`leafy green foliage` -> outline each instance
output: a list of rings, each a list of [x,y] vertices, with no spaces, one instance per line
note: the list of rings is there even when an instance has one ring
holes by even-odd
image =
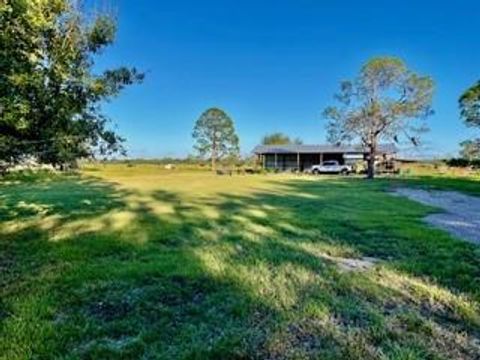
[[[453,167],[463,168],[470,167],[476,169],[480,169],[480,158],[474,158],[469,160],[468,158],[464,157],[460,158],[452,158],[445,161],[445,162],[448,166]]]
[[[122,150],[122,138],[108,127],[109,120],[102,114],[101,103],[117,96],[124,87],[143,80],[143,75],[136,70],[122,67],[95,74],[93,70],[96,55],[113,43],[117,26],[111,17],[102,15],[90,20],[75,7],[76,2],[67,0],[30,1],[8,0],[0,5],[0,70],[1,76],[0,87],[0,160],[12,162],[29,155],[36,157],[39,161],[56,165],[72,162],[79,158],[110,154]]]
[[[460,98],[459,103],[462,117],[468,126],[476,127],[480,127],[480,81],[474,85],[464,92]]]
[[[432,79],[427,76],[421,76],[410,71],[402,60],[394,57],[379,57],[368,61],[362,68],[356,79],[342,82],[339,93],[334,97],[340,105],[326,108],[323,115],[329,120],[327,127],[330,142],[334,143],[349,142],[359,140],[369,151],[368,177],[374,177],[374,162],[379,141],[385,140],[398,142],[401,136],[406,136],[413,144],[418,144],[419,140],[418,135],[427,130],[423,120],[433,113],[431,108],[434,86]]]
[[[192,135],[195,142],[195,148],[202,157],[207,157],[211,159],[212,169],[215,170],[216,162],[226,157],[233,158],[237,157],[239,153],[239,139],[235,131],[233,120],[222,110],[218,108],[210,108],[202,114],[195,124]]]
[[[304,142],[299,138],[292,139],[287,135],[279,132],[275,132],[277,133],[268,134],[263,137],[261,143],[264,145],[280,145],[293,144],[300,145]]]
[[[461,156],[466,159],[470,161],[473,160],[480,160],[480,139],[476,139],[472,140],[467,140],[463,142],[460,144],[462,148],[461,152]]]
[[[463,93],[459,100],[461,115],[466,125],[470,127],[480,127],[480,81],[479,81]],[[462,157],[471,160],[480,159],[480,139],[474,139],[465,141],[460,144],[462,148],[461,153]]]

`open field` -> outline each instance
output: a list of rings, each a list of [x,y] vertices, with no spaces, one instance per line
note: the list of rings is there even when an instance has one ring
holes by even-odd
[[[371,183],[358,178],[330,177],[315,178],[290,175],[217,176],[202,172],[166,172],[154,166],[115,165],[86,170],[81,176],[48,176],[0,182],[0,359],[230,359],[234,358],[285,359],[478,359],[480,352],[480,248],[429,227],[421,219],[435,209],[387,193],[396,186],[429,186],[480,195],[480,182],[474,178],[429,177],[382,179]]]

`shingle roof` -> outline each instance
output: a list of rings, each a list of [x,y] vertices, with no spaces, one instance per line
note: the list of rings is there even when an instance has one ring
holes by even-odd
[[[271,154],[278,153],[276,154],[301,153],[362,153],[366,152],[365,148],[360,145],[339,145],[341,146],[333,145],[303,145],[290,144],[286,145],[257,145],[253,151],[256,154]],[[391,154],[397,152],[397,147],[393,144],[382,144],[378,146],[378,152],[383,153]]]

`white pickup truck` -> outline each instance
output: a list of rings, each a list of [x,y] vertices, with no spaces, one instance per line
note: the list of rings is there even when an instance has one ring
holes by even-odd
[[[320,173],[329,174],[342,174],[347,175],[351,173],[353,171],[352,166],[348,165],[342,165],[337,161],[333,160],[331,161],[326,161],[319,165],[313,165],[309,171],[313,174],[322,174]]]

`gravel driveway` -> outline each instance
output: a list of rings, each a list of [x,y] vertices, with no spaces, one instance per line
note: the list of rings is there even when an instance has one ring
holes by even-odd
[[[406,188],[398,188],[393,192],[396,194],[424,204],[442,209],[445,212],[428,215],[425,219],[426,222],[434,226],[445,230],[457,237],[473,243],[480,244],[480,197],[471,196],[457,192],[451,191],[426,190]]]

